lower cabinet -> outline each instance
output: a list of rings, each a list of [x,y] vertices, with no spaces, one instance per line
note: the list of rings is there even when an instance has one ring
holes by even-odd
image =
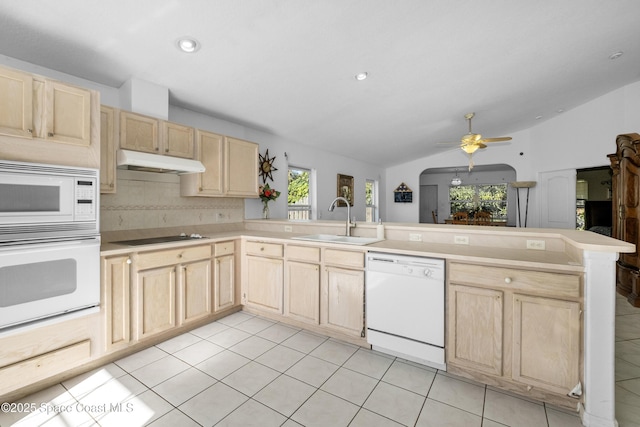
[[[101,282],[103,307],[105,338],[105,344],[107,352],[112,351],[128,346],[131,340],[130,303],[130,272],[131,258],[127,255],[102,259],[102,275]]]
[[[192,322],[208,316],[212,313],[212,292],[211,269],[211,259],[206,259],[201,261],[186,264],[182,266],[182,271],[180,283],[181,290],[177,293],[181,297],[179,314],[180,324],[184,324]]]
[[[284,248],[283,244],[253,241],[247,241],[245,245],[245,267],[243,273],[243,286],[242,297],[244,305],[268,313],[283,314],[284,263],[283,258]]]
[[[483,266],[451,262],[449,266],[448,307],[447,363],[451,368],[461,368],[467,372],[485,374],[511,385],[514,390],[541,393],[552,393],[558,396],[566,396],[582,379],[580,363],[582,351],[581,330],[582,279],[580,275],[557,272],[548,272]]]
[[[214,269],[213,290],[214,294],[213,299],[213,311],[216,312],[232,307],[236,304],[235,273],[235,245],[234,241],[228,241],[214,244]]]
[[[292,319],[317,326],[320,322],[320,312],[321,248],[301,245],[286,245],[284,299],[284,315]]]
[[[323,296],[321,324],[345,334],[364,337],[365,333],[364,310],[364,284],[365,276],[364,271],[331,266],[326,266],[324,271],[323,288]]]
[[[135,303],[133,310],[136,315],[135,321],[136,339],[143,339],[153,335],[170,329],[176,326],[176,266],[169,266],[137,272],[135,288]]]

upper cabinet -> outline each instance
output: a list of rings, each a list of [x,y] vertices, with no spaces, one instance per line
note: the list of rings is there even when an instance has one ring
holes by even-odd
[[[159,120],[157,119],[125,111],[120,111],[120,148],[137,151],[160,154],[159,126]]]
[[[258,145],[254,143],[230,137],[226,137],[225,148],[225,191],[226,195],[233,196],[258,197]]]
[[[0,66],[0,149],[4,159],[8,160],[96,168],[100,166],[100,131],[99,92],[41,76],[7,68]]]
[[[115,156],[117,128],[117,118],[115,109],[111,107],[101,106],[100,115],[100,151],[101,155],[100,178],[100,189],[101,193],[116,193],[116,161]]]
[[[162,124],[162,135],[161,140],[164,154],[172,156],[193,159],[194,155],[194,129],[190,127],[174,123],[163,121]]]

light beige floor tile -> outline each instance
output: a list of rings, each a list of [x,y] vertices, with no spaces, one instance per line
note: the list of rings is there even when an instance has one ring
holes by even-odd
[[[79,400],[83,408],[93,417],[103,416],[105,405],[109,407],[120,404],[125,404],[136,396],[148,390],[146,386],[130,375],[128,374],[109,381],[96,389]]]
[[[115,362],[118,366],[128,372],[131,372],[167,356],[167,353],[154,346],[140,351],[124,358],[120,359]]]
[[[212,322],[210,323],[190,331],[190,333],[199,337],[203,339],[206,339],[225,330],[229,329],[229,326],[218,322]]]
[[[190,368],[153,387],[154,391],[174,406],[178,406],[202,391],[213,385],[216,381],[214,378],[195,368]]]
[[[319,335],[304,331],[301,331],[282,342],[282,345],[296,350],[307,354],[311,352],[321,344],[329,338]]]
[[[281,346],[276,346],[255,359],[257,362],[269,367],[280,372],[285,372],[305,356],[305,354],[287,347]]]
[[[378,414],[394,420],[405,425],[414,425],[419,415],[425,401],[425,397],[398,387],[388,384],[384,382],[380,382],[365,402],[363,407]]]
[[[248,333],[253,334],[257,333],[275,324],[275,322],[265,319],[256,316],[252,318],[241,323],[235,325],[234,327]]]
[[[635,340],[629,340],[627,341],[620,341],[616,342],[615,347],[615,355],[617,359],[621,359],[627,362],[635,365],[640,367],[640,342],[636,342]]]
[[[296,411],[316,390],[316,388],[294,378],[285,375],[281,375],[253,396],[254,399],[288,417]]]
[[[252,336],[248,338],[229,348],[229,350],[239,354],[250,359],[254,359],[261,355],[272,348],[276,346],[277,344],[263,338],[256,336]]]
[[[190,365],[171,355],[168,355],[163,358],[142,367],[132,372],[130,374],[148,387],[151,388],[172,377],[177,374],[190,368]]]
[[[284,427],[305,427],[300,424],[296,422],[291,419],[289,419],[281,426]]]
[[[94,415],[101,427],[143,426],[144,426],[159,418],[173,409],[174,407],[151,390],[148,390],[128,400],[116,409],[112,408],[104,412]]]
[[[155,346],[168,353],[172,354],[182,349],[201,341],[204,338],[202,338],[190,333],[184,333],[168,340],[160,343]]]
[[[151,423],[148,427],[201,427],[200,425],[180,411],[176,409],[174,409]]]
[[[453,407],[437,401],[427,399],[421,412],[415,427],[481,427],[482,421],[481,417],[458,408]]]
[[[229,386],[248,396],[252,396],[255,394],[280,375],[279,372],[255,362],[250,362],[226,377],[222,381]]]
[[[243,394],[220,382],[218,382],[181,405],[178,408],[188,416],[203,426],[212,426],[220,421],[249,399]]]
[[[312,356],[306,356],[288,370],[287,369],[286,374],[313,386],[316,387],[320,387],[340,366]]]
[[[484,418],[482,422],[482,427],[505,427],[505,426],[505,424],[503,424]],[[506,426],[506,427],[510,427],[508,426]]]
[[[225,348],[229,348],[250,337],[251,335],[243,331],[233,328],[229,328],[227,329],[207,338],[207,340],[217,345]]]
[[[277,323],[257,333],[256,335],[276,343],[280,343],[299,332],[300,329],[295,328],[282,324]]]
[[[215,427],[277,427],[282,425],[286,419],[283,415],[278,413],[272,409],[260,403],[253,400],[248,400],[219,423]]]
[[[173,356],[178,358],[191,365],[195,365],[205,360],[214,355],[224,351],[224,348],[206,340],[202,340],[200,341],[173,353]]]
[[[351,370],[344,368],[340,368],[322,385],[321,389],[334,395],[342,398],[361,407],[378,383],[378,380]]]
[[[75,398],[79,399],[91,392],[112,379],[126,375],[126,371],[125,371],[114,363],[111,363],[104,366],[72,378],[63,382],[62,384]]]
[[[232,327],[249,320],[256,316],[240,311],[224,317],[218,320],[218,322],[228,326]]]
[[[202,371],[218,380],[221,380],[238,369],[250,362],[250,359],[247,358],[233,352],[226,350],[211,357],[196,366],[196,368]]]
[[[527,427],[538,427],[547,425],[545,410],[543,405],[534,403],[492,390],[487,390],[485,404],[484,417],[507,425]]]
[[[343,427],[348,426],[358,411],[358,406],[318,389],[292,416],[292,419],[306,427]]]
[[[547,419],[550,427],[581,427],[582,423],[580,418],[578,414],[576,413],[571,414],[564,411],[554,409],[547,407],[546,409]]]
[[[446,376],[438,373],[435,378],[428,395],[429,398],[472,413],[482,417],[485,395],[485,388],[481,386],[457,379],[451,376]]]
[[[626,298],[616,293],[616,315],[620,315],[635,314],[640,313],[640,308],[632,306],[626,299]]]
[[[309,354],[313,356],[337,365],[341,365],[347,361],[358,349],[356,346],[340,342],[336,340],[330,339],[320,345]]]
[[[345,362],[344,367],[345,367],[363,374],[380,380],[394,361],[394,357],[390,357],[367,349],[360,348]]]
[[[630,363],[620,358],[616,358],[615,363],[615,380],[618,381],[627,380],[636,378],[640,378],[640,366]]]
[[[424,396],[427,396],[436,374],[433,370],[421,368],[415,365],[409,364],[399,360],[395,360],[381,379],[386,382]]]
[[[640,339],[640,313],[635,314],[616,316],[615,323],[615,336],[617,340],[627,340]]]
[[[353,421],[349,425],[349,427],[401,427],[402,425],[390,419],[370,411],[366,409],[362,408],[357,414]]]
[[[640,427],[640,396],[637,395],[617,385],[615,391],[616,397],[615,412],[617,421],[618,421],[620,427]]]
[[[636,379],[632,379],[621,381],[616,382],[616,385],[622,387],[622,388],[639,396],[640,398],[640,378],[634,378]]]

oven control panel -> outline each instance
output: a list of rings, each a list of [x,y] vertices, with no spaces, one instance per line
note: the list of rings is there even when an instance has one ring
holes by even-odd
[[[98,195],[97,182],[95,179],[88,178],[78,178],[75,182],[75,196],[74,219],[77,220],[96,220],[97,200],[97,193]]]

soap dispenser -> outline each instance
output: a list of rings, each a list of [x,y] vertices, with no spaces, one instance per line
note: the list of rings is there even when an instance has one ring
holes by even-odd
[[[377,234],[377,238],[380,239],[384,239],[385,232],[383,223],[382,222],[381,218],[380,218],[376,227]]]

